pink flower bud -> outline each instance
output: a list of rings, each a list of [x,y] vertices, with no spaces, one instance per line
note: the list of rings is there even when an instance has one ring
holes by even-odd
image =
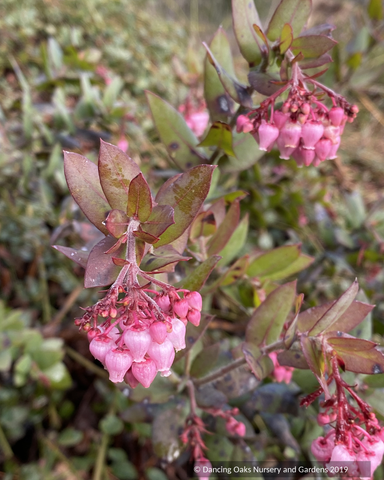
[[[186,294],[185,297],[190,307],[200,311],[202,310],[202,298],[199,292],[193,291]]]
[[[285,146],[285,141],[281,134],[280,134],[277,140],[277,146],[279,150],[280,154],[279,159],[289,160],[291,156],[295,150],[295,148]]]
[[[238,133],[242,132],[247,133],[254,129],[253,124],[251,121],[247,116],[243,115],[239,115],[236,121],[236,130]]]
[[[340,126],[341,123],[344,117],[344,109],[340,107],[332,107],[328,113],[329,119],[333,126]]]
[[[235,428],[235,433],[241,437],[244,437],[246,433],[246,428],[245,424],[241,422],[237,422],[237,424]]]
[[[334,441],[329,438],[325,439],[323,437],[319,437],[313,441],[311,445],[311,451],[315,458],[320,462],[329,462],[331,458],[332,453],[334,449]]]
[[[300,146],[293,152],[293,157],[299,166],[305,165],[306,166],[310,166],[313,161],[315,157],[315,151],[313,150],[308,149],[304,149],[304,147]]]
[[[285,123],[280,132],[280,136],[285,147],[296,148],[299,144],[301,136],[302,126],[298,123],[290,120]]]
[[[209,115],[207,111],[198,111],[193,113],[192,113],[188,116],[185,119],[187,124],[195,134],[197,137],[201,136],[204,132],[208,124],[209,120]]]
[[[127,139],[126,139],[124,135],[122,135],[119,139],[118,143],[117,144],[118,148],[124,152],[125,153],[127,152],[129,147],[129,143]]]
[[[117,348],[112,348],[107,354],[105,358],[105,366],[109,373],[109,379],[114,383],[118,383],[123,381],[126,373],[132,364],[132,357],[129,353],[127,349]]]
[[[135,378],[146,388],[150,386],[157,374],[157,369],[155,363],[152,359],[148,358],[143,362],[138,363],[134,362],[132,365],[132,372]]]
[[[322,161],[326,160],[328,157],[331,150],[332,144],[332,143],[329,139],[325,138],[323,138],[318,141],[315,147],[315,152],[318,158]]]
[[[152,324],[149,329],[150,334],[153,340],[154,341],[160,344],[164,342],[167,337],[167,327],[165,323],[163,322],[157,321],[153,323]]]
[[[303,103],[301,106],[301,112],[305,115],[309,115],[309,114],[311,110],[310,104],[308,103]]]
[[[287,113],[283,113],[282,111],[278,110],[276,111],[275,111],[273,115],[273,119],[274,123],[279,130],[282,128],[287,121],[289,117],[289,114]]]
[[[323,135],[324,131],[324,127],[321,122],[307,121],[302,127],[302,140],[304,149],[314,150],[316,144],[320,139]]]
[[[182,321],[176,318],[172,318],[171,323],[172,321],[172,331],[167,335],[168,341],[169,339],[177,352],[185,348],[186,344],[185,343],[186,327]]]
[[[170,302],[169,296],[165,294],[164,294],[157,296],[155,300],[158,305],[162,311],[166,313],[169,312],[170,306],[171,305]]]
[[[148,354],[155,363],[158,371],[163,372],[167,372],[171,368],[175,355],[174,348],[170,340],[167,339],[161,344],[154,342],[151,343],[148,349]]]
[[[132,368],[126,372],[126,373],[124,377],[124,382],[128,384],[131,388],[136,388],[139,383],[140,383],[135,377],[132,372]]]
[[[331,458],[330,462],[325,466],[329,467],[343,467],[348,466],[348,474],[350,477],[359,476],[358,469],[356,461],[356,457],[354,453],[350,451],[345,445],[339,444],[341,445],[336,445],[332,452]]]
[[[193,308],[188,312],[187,319],[187,320],[191,322],[195,327],[199,326],[201,318],[201,312]]]
[[[174,312],[178,317],[182,318],[186,318],[189,308],[189,304],[187,300],[185,299],[181,299],[177,301],[176,301],[173,306]]]
[[[99,326],[95,328],[91,328],[87,333],[87,337],[89,342],[91,342],[96,336],[101,335],[102,331]]]
[[[337,143],[332,144],[329,154],[327,159],[331,160],[337,158],[337,156],[336,154],[340,145],[341,141],[340,137],[337,137],[336,142]]]
[[[148,330],[148,329],[143,330],[127,329],[123,333],[124,338],[124,342],[130,351],[134,362],[139,362],[144,361],[144,357],[152,341],[152,338]]]
[[[330,139],[332,143],[332,144],[336,144],[339,137],[340,129],[338,126],[329,125],[324,128],[324,137]]]
[[[259,139],[259,149],[265,151],[272,147],[279,135],[279,130],[276,126],[266,122],[262,122],[258,129]]]
[[[330,416],[327,414],[323,412],[322,412],[317,415],[317,421],[320,426],[323,426],[330,423]]]
[[[104,335],[99,335],[94,338],[91,342],[89,347],[92,355],[102,363],[104,364],[106,355],[115,345],[114,341],[111,337]]]

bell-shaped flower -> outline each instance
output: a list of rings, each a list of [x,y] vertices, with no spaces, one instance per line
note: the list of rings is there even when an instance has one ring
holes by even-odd
[[[148,358],[143,362],[138,363],[134,362],[132,365],[132,372],[135,378],[146,388],[150,386],[157,374],[157,370],[155,362],[152,359]]]
[[[123,334],[124,342],[130,351],[134,362],[139,362],[144,361],[144,357],[152,341],[152,338],[150,334],[148,329],[144,329],[140,330],[133,328],[131,329],[126,329]]]
[[[182,321],[176,318],[172,318],[171,323],[172,321],[172,330],[167,337],[174,347],[177,352],[185,348],[186,344],[185,343],[186,327]]]
[[[119,348],[112,348],[107,354],[105,358],[105,366],[109,373],[109,379],[114,383],[118,383],[123,381],[126,374],[132,364],[132,357],[127,349]]]
[[[91,342],[89,347],[92,355],[99,361],[104,364],[106,355],[112,348],[116,346],[115,342],[111,337],[104,335],[97,335]]]
[[[155,363],[158,371],[161,372],[168,372],[170,369],[173,363],[175,355],[174,347],[169,339],[167,339],[161,344],[154,342],[151,343],[148,349],[148,354]]]

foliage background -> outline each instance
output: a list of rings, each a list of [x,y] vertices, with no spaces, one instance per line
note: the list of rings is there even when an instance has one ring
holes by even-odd
[[[77,305],[92,304],[98,292],[82,290],[82,271],[49,247],[58,238],[71,245],[92,240],[94,234],[69,196],[63,173],[62,149],[74,150],[96,160],[100,137],[116,144],[122,132],[129,141],[131,156],[139,163],[154,190],[176,170],[159,141],[143,92],[147,88],[177,106],[184,101],[191,87],[201,90],[204,54],[200,41],[209,40],[220,23],[229,33],[239,77],[246,79],[246,66],[238,54],[231,29],[230,6],[226,0],[199,1],[153,0],[86,1],[2,0],[0,7],[0,277],[0,460],[5,478],[38,479],[106,478],[131,479],[186,478],[184,454],[172,465],[158,458],[175,458],[163,441],[170,421],[163,407],[139,407],[107,381],[105,373],[91,358],[86,338],[78,333],[72,319],[81,313]],[[300,275],[298,291],[305,294],[304,308],[336,298],[357,275],[370,302],[377,305],[366,333],[383,346],[384,219],[383,200],[384,169],[382,160],[384,115],[383,86],[384,31],[381,1],[314,1],[312,24],[327,22],[337,25],[334,36],[339,42],[333,53],[334,62],[322,81],[359,105],[360,113],[353,125],[346,126],[338,162],[328,162],[319,168],[297,169],[293,161],[280,161],[275,151],[260,158],[251,169],[221,176],[219,188],[222,192],[243,189],[250,194],[241,202],[242,214],[250,213],[250,230],[240,253],[262,251],[289,243],[302,243],[304,252],[315,257],[314,263]],[[232,302],[229,290],[222,301],[206,301],[206,312],[216,314],[207,337],[231,344],[243,335],[246,321],[255,305],[249,298],[239,305]],[[273,451],[288,458],[298,445],[308,444],[315,423],[302,417],[288,423],[290,434]],[[274,428],[256,414],[255,445],[272,448],[262,435]],[[299,372],[290,391],[292,396],[314,387]],[[371,402],[383,418],[384,410],[379,400],[384,381],[379,374]],[[255,1],[264,20],[274,9],[265,9],[267,2]],[[105,67],[112,82],[106,86],[99,67]],[[183,400],[174,400],[176,409],[184,409]]]

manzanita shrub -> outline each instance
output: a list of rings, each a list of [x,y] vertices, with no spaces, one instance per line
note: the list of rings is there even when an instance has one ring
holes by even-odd
[[[197,466],[196,472],[202,479],[210,476],[210,460],[230,459],[214,450],[221,426],[236,443],[243,459],[254,460],[246,443],[253,431],[251,423],[259,392],[270,385],[266,379],[289,384],[295,369],[309,369],[320,386],[300,401],[301,406],[308,407],[318,401],[318,424],[325,432],[313,441],[306,455],[326,466],[336,466],[349,478],[371,478],[382,460],[384,451],[384,430],[369,405],[343,377],[342,372],[371,375],[384,373],[384,356],[375,343],[354,334],[374,307],[356,299],[360,288],[356,280],[336,301],[302,311],[303,295],[297,292],[296,280],[280,285],[276,283],[301,271],[312,263],[312,258],[302,253],[300,245],[287,245],[258,256],[250,254],[237,258],[247,235],[248,217],[241,218],[240,201],[247,192],[220,192],[217,188],[219,177],[214,170],[232,172],[237,161],[244,170],[258,159],[256,140],[261,151],[270,151],[276,146],[282,159],[294,158],[298,166],[319,166],[321,162],[336,158],[345,125],[355,118],[359,108],[317,80],[326,70],[316,70],[332,61],[329,52],[335,44],[331,34],[334,27],[327,24],[306,29],[312,0],[281,0],[266,27],[262,25],[252,0],[232,0],[233,27],[241,53],[249,65],[248,85],[241,84],[235,77],[229,43],[222,27],[218,30],[207,49],[205,68],[205,101],[209,111],[211,126],[200,142],[209,120],[202,101],[195,108],[189,101],[178,111],[153,93],[147,92],[148,102],[160,137],[174,163],[182,172],[166,180],[154,196],[138,165],[118,147],[102,141],[97,165],[78,153],[64,152],[65,177],[72,196],[85,215],[104,236],[90,251],[55,245],[56,249],[85,268],[85,288],[106,287],[97,303],[84,309],[84,315],[74,323],[88,335],[90,352],[108,370],[110,380],[130,390],[149,389],[164,376],[175,387],[174,395],[188,394],[189,409],[178,437]],[[256,307],[247,323],[243,340],[236,344],[228,342],[226,353],[218,343],[201,350],[201,339],[213,317],[204,313],[203,304],[209,304],[218,288],[231,285],[239,281],[248,285]],[[182,449],[173,445],[164,456],[170,461],[179,459]],[[267,97],[257,106],[253,105],[254,91]],[[232,396],[234,374],[242,385]],[[180,263],[191,262],[193,266],[187,276]],[[143,391],[132,399],[145,399],[147,394]],[[269,419],[271,430],[280,429]],[[211,273],[217,265],[220,274]],[[215,442],[209,439],[216,431]]]

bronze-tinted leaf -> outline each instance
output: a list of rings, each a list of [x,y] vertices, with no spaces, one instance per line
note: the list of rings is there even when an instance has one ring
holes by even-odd
[[[144,177],[142,173],[139,173],[131,182],[129,186],[128,198],[127,213],[128,217],[133,217],[141,222],[146,222],[150,216],[152,211],[152,197],[151,192],[149,186]]]
[[[234,106],[234,102],[228,94],[222,84],[217,74],[215,67],[210,64],[207,54],[204,65],[205,72],[204,75],[204,95],[210,115],[212,121],[227,121],[229,116],[233,114]],[[234,75],[234,69],[230,43],[224,30],[220,27],[215,34],[209,46],[216,59],[230,75]]]
[[[175,223],[174,218],[174,210],[171,206],[167,205],[156,205],[152,210],[151,214],[147,221],[141,225],[143,231],[152,235],[156,237],[160,237],[167,229],[169,227]]]
[[[255,344],[247,342],[243,344],[242,349],[246,360],[249,366],[257,379],[261,381],[266,377],[273,371],[274,367],[273,363],[269,356],[262,354],[260,350]]]
[[[110,211],[106,219],[106,226],[110,234],[116,238],[120,238],[127,230],[129,220],[125,212],[115,209]]]
[[[325,64],[333,62],[332,57],[327,53],[324,54],[317,58],[312,58],[300,60],[300,67],[301,69],[305,69],[316,68],[325,65]]]
[[[285,350],[279,353],[277,357],[278,361],[280,365],[288,366],[300,369],[309,369],[308,364],[302,351],[298,349],[291,348],[290,350]]]
[[[198,141],[194,133],[190,130],[181,114],[167,102],[151,92],[147,91],[146,94],[156,128],[157,128],[161,140],[165,146],[170,157],[180,169],[184,170],[190,168],[195,165],[201,163],[205,158],[204,149],[197,147]]]
[[[380,351],[375,348],[369,350],[359,351],[351,350],[353,351],[342,350],[339,348],[335,348],[338,357],[344,362],[345,370],[357,373],[370,374],[379,374],[384,373],[384,355]]]
[[[134,231],[133,230],[133,235],[137,238],[142,240],[143,241],[152,245],[153,244],[155,244],[159,242],[159,238],[146,232],[142,230],[140,226],[139,226],[138,230]]]
[[[371,350],[377,346],[374,342],[366,340],[356,338],[348,335],[343,335],[345,336],[328,337],[327,342],[338,351],[354,352],[362,351],[360,352]]]
[[[108,230],[104,224],[107,214],[111,208],[107,201],[101,186],[97,166],[85,157],[81,155],[71,152],[64,152],[64,172],[70,193],[85,215],[98,229],[106,235],[108,235]]]
[[[284,324],[292,307],[296,294],[296,281],[281,286],[277,288],[269,294],[264,302],[256,309],[249,322],[246,331],[246,341],[259,347],[264,341],[267,345],[276,341],[279,337]]]
[[[174,210],[174,219],[175,223],[168,228],[163,234],[157,246],[167,244],[178,238],[189,226],[199,211],[209,191],[212,174],[215,166],[205,165],[200,165],[177,177],[174,182],[170,182],[166,189],[162,189],[156,196],[156,202],[160,205],[170,205]]]
[[[105,195],[112,208],[121,210],[125,212],[127,208],[128,192],[130,181],[140,173],[139,167],[129,156],[117,147],[101,140],[100,145],[98,164],[101,185]]]
[[[212,211],[203,212],[199,213],[191,225],[190,236],[191,239],[194,240],[202,236],[206,237],[214,234],[216,230],[216,223],[215,218]]]
[[[158,271],[163,267],[167,265],[175,263],[181,261],[188,261],[193,257],[185,257],[179,253],[170,245],[166,245],[154,250],[154,253],[147,253],[140,264],[140,268],[145,271]]]
[[[306,23],[311,12],[312,6],[312,0],[281,0],[274,13],[270,21],[267,32],[267,36],[271,41],[275,41],[279,39],[284,25],[288,23],[291,25],[294,37],[299,35]]]
[[[246,271],[248,264],[249,260],[249,256],[245,255],[237,260],[221,277],[219,280],[219,285],[223,287],[230,285],[243,277]]]
[[[331,306],[317,322],[309,332],[310,336],[314,336],[322,332],[327,329],[329,331],[333,329],[332,327],[335,322],[345,313],[348,308],[352,303],[357,294],[359,287],[356,279],[353,284],[347,290],[338,300],[331,305]]]
[[[349,332],[362,322],[366,317],[370,313],[374,307],[374,305],[369,305],[369,304],[357,301],[354,301],[341,317],[327,329],[323,332],[334,331]]]
[[[68,247],[57,245],[53,245],[52,247],[62,253],[70,259],[72,260],[84,268],[86,268],[86,266],[89,254],[89,251],[78,250]]]
[[[203,41],[203,44],[207,51],[209,60],[215,68],[221,82],[223,86],[232,99],[236,102],[243,106],[248,108],[252,108],[252,99],[247,86],[240,83],[234,76],[229,74],[220,64],[212,53],[207,45]]]
[[[100,241],[98,244],[94,246],[90,253],[87,264],[86,269],[84,283],[85,288],[88,288],[111,285],[117,277],[120,270],[121,269],[112,262],[112,257],[118,257],[123,258],[124,250],[124,245],[122,245],[118,251],[110,254],[105,254],[105,252],[113,246],[116,241],[115,237],[109,236]]]
[[[240,216],[240,209],[239,200],[236,199],[232,204],[229,209],[224,219],[220,225],[216,232],[212,237],[207,244],[207,249],[208,255],[218,254],[225,246],[231,237],[233,233],[239,222]]]
[[[261,58],[261,51],[265,52],[266,49],[264,43],[256,33],[253,27],[254,23],[262,30],[262,25],[253,0],[232,0],[232,12],[233,26],[237,42],[239,46],[242,55],[247,60],[251,67],[256,66],[259,62]]]
[[[337,42],[329,37],[322,35],[309,35],[307,36],[299,37],[294,39],[291,45],[292,52],[296,55],[300,52],[304,55],[304,58],[316,58],[322,56],[337,44]]]
[[[310,368],[315,375],[320,378],[324,376],[324,370],[325,366],[322,352],[314,338],[303,335],[301,337],[301,347],[305,358]]]

